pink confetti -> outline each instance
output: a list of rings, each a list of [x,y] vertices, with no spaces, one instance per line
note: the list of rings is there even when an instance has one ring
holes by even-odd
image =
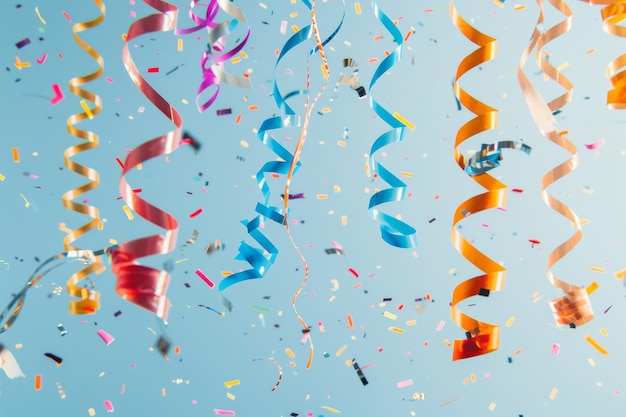
[[[397,388],[402,388],[407,387],[413,385],[413,383],[412,379],[406,379],[408,380],[401,381],[396,384]]]
[[[203,280],[210,288],[214,288],[215,285],[210,278],[203,273],[200,269],[197,269],[195,272],[197,276]]]
[[[67,20],[69,22],[73,21],[71,19],[71,18],[67,12],[64,11],[62,12],[64,16]]]
[[[48,54],[46,53],[44,53],[42,57],[35,60],[39,64],[43,64],[47,60]]]
[[[217,409],[214,409],[214,413],[217,415],[233,416],[235,415],[235,411],[231,410],[227,410],[219,409],[215,408]]]
[[[601,147],[605,144],[604,140],[601,138],[596,141],[589,144],[584,144],[585,148],[589,150],[593,150],[597,149]]]
[[[281,23],[280,29],[280,33],[284,35],[286,34],[287,22],[288,21],[283,20]]]
[[[57,104],[64,99],[64,95],[59,84],[53,84],[52,86],[53,92],[54,90],[55,95],[50,101],[51,104],[55,105]]]
[[[105,77],[105,80],[109,83],[113,83],[113,79],[109,77]]]
[[[436,331],[441,331],[445,325],[445,321],[441,320],[437,326],[436,329]]]
[[[560,345],[556,343],[555,342],[552,346],[551,350],[551,354],[558,357],[560,349]]]
[[[114,407],[111,401],[109,400],[105,400],[103,403],[107,412],[110,413],[114,412]]]
[[[333,248],[337,249],[341,249],[341,250],[343,249],[342,244],[341,246],[338,242],[334,241],[333,242]]]
[[[98,330],[97,333],[102,339],[105,343],[106,345],[110,345],[115,339],[114,337],[104,330]]]

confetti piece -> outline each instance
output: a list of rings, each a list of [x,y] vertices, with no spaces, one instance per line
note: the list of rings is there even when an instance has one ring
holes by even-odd
[[[413,383],[412,379],[408,379],[396,383],[397,388],[402,388],[407,387],[413,385]]]
[[[323,408],[333,413],[340,413],[342,412],[337,409],[332,407],[326,406],[325,405],[320,407]]]
[[[359,2],[355,2],[354,6],[355,10],[355,13],[358,15],[362,14],[361,13],[361,7]]]
[[[557,388],[553,388],[549,396],[549,397],[552,401],[556,396],[558,392],[558,389]]]
[[[160,72],[160,68],[158,67],[151,67],[147,69],[147,72],[150,73],[158,73]]]
[[[103,403],[108,414],[114,412],[114,407],[111,401],[109,400],[105,400]]]
[[[96,415],[96,412],[94,408],[90,408],[87,410],[90,417],[92,417]]]
[[[45,26],[46,22],[42,17],[39,11],[38,7],[35,7],[35,10],[36,14],[41,22],[42,22]]]
[[[50,101],[53,105],[60,104],[58,103],[66,97],[63,95],[63,91],[61,91],[61,86],[58,84],[52,84],[52,91],[54,91],[54,97],[51,98]]]
[[[15,64],[14,64],[19,70],[30,67],[30,62],[22,62],[20,58],[16,56],[15,59]]]
[[[4,182],[4,181],[6,177],[0,173],[0,182]]]
[[[106,345],[109,345],[115,341],[115,338],[107,332],[104,330],[98,330],[97,333],[99,337],[104,341]]]
[[[236,117],[235,122],[235,124],[239,124],[240,123],[242,119],[242,115],[240,114]]]
[[[240,380],[236,379],[238,380],[233,380],[224,382],[224,386],[227,388],[231,388],[232,387],[240,384]]]
[[[403,116],[396,112],[394,112],[393,115],[393,117],[399,121],[407,127],[412,130],[416,129],[415,128],[415,125],[410,122],[405,118]]]
[[[401,334],[404,333],[404,329],[399,328],[395,327],[389,327],[388,330]]]
[[[214,282],[199,269],[198,268],[195,272],[197,276],[203,280],[210,288],[214,288],[215,285]]]
[[[94,116],[91,110],[88,106],[84,99],[80,101],[80,104],[87,116],[90,120],[94,118]]]
[[[592,336],[588,335],[585,335],[585,340],[601,354],[604,355],[608,355],[609,352],[595,340]]]
[[[353,318],[351,314],[349,314],[347,315],[347,319],[348,325],[346,327],[350,328],[354,328]]]
[[[116,157],[115,159],[118,164],[119,164],[122,169],[124,169],[124,165],[122,161],[121,161],[119,157]]]
[[[440,321],[436,328],[436,331],[441,331],[445,325],[445,321],[441,320],[443,321]]]
[[[400,174],[406,177],[411,178],[413,177],[413,173],[405,171],[401,171]]]
[[[594,150],[599,148],[606,144],[603,138],[601,138],[589,144],[584,144],[585,148],[589,150]]]
[[[344,345],[342,346],[337,350],[336,355],[338,357],[347,349],[347,345]]]
[[[352,268],[350,268],[352,267],[348,268],[348,271],[356,277],[354,278],[358,278],[359,276],[358,272]]]
[[[525,10],[527,6],[525,5],[515,5],[513,8],[514,11],[518,11]]]
[[[35,375],[34,385],[34,389],[37,391],[41,390],[42,382],[42,377],[40,374],[36,374],[38,375]]]
[[[18,49],[20,49],[27,45],[31,43],[30,39],[26,38],[20,41],[15,44]]]
[[[396,320],[397,319],[397,315],[394,314],[387,311],[386,310],[383,314],[383,316],[392,320]]]
[[[560,351],[560,345],[556,343],[555,342],[552,346],[551,350],[551,354],[555,356],[558,356]]]
[[[595,281],[593,281],[586,289],[587,294],[590,295],[594,292],[599,288],[599,284]]]
[[[216,407],[213,412],[217,415],[231,416],[235,416],[235,411],[231,410],[217,409]]]
[[[217,117],[218,116],[220,116],[232,114],[232,109],[228,108],[226,109],[220,109],[216,110]]]
[[[179,51],[183,51],[183,39],[178,39],[177,42],[177,50]]]
[[[30,202],[27,199],[23,194],[20,194],[20,195],[23,199],[25,203],[25,207],[28,208],[30,206]]]
[[[71,22],[72,20],[68,13],[64,11],[62,13],[68,22]]]
[[[494,411],[496,407],[496,403],[495,402],[491,402],[488,408],[489,408],[490,411]]]
[[[189,215],[190,218],[193,218],[197,216],[203,212],[202,208],[200,208],[198,209]]]
[[[11,147],[12,155],[14,163],[18,163],[20,162],[19,151],[17,147]]]
[[[134,218],[134,216],[130,209],[126,204],[125,206],[124,204],[123,209],[127,216],[128,220],[132,221]]]
[[[624,269],[623,269],[614,273],[614,277],[617,279],[623,279],[626,275],[626,268]]]
[[[600,331],[601,335],[606,337],[607,335],[608,337],[608,333],[605,328],[601,328]]]
[[[48,54],[46,53],[44,53],[41,58],[37,58],[36,61],[39,64],[43,64],[47,60]]]
[[[515,317],[511,316],[507,321],[505,325],[506,327],[510,327],[514,322],[515,321]]]

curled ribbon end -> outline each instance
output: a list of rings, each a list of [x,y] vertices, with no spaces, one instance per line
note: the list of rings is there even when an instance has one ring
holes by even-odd
[[[500,326],[492,326],[483,330],[482,333],[463,340],[455,340],[453,350],[453,361],[470,358],[490,353],[498,350],[500,337]]]
[[[577,288],[568,291],[561,297],[551,300],[549,304],[551,310],[554,318],[557,325],[562,326],[578,327],[592,320],[594,316],[587,291],[583,288]]]

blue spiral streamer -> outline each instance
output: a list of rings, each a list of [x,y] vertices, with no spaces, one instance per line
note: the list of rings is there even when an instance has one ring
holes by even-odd
[[[277,142],[269,132],[273,130],[299,126],[301,119],[287,102],[290,98],[308,94],[308,90],[295,90],[283,96],[280,91],[276,78],[276,73],[280,62],[287,53],[310,38],[313,33],[312,25],[307,25],[290,37],[285,43],[280,51],[274,67],[273,76],[273,95],[276,105],[281,111],[282,115],[269,118],[263,121],[258,130],[257,136],[261,142],[279,157],[281,161],[270,160],[264,164],[255,176],[258,186],[263,195],[263,203],[258,202],[255,209],[258,216],[251,220],[242,220],[241,223],[247,228],[247,232],[262,248],[256,248],[245,242],[241,241],[236,259],[245,261],[252,267],[225,277],[218,285],[218,290],[223,291],[233,285],[246,280],[262,278],[274,263],[279,252],[276,246],[259,230],[264,219],[269,219],[280,224],[284,224],[285,217],[281,209],[269,205],[271,193],[270,188],[266,181],[266,174],[287,174],[294,157],[288,150]],[[345,16],[345,9],[338,26],[321,44],[325,45],[333,39],[342,27]],[[308,57],[318,52],[318,47],[308,50]],[[310,11],[311,3],[307,0],[301,0]],[[300,168],[301,164],[297,162],[294,173]]]
[[[384,203],[401,201],[405,198],[406,190],[406,184],[382,165],[376,161],[373,155],[383,147],[393,143],[402,141],[404,137],[405,125],[397,119],[377,102],[370,93],[370,105],[373,111],[386,123],[393,128],[376,138],[371,148],[369,160],[370,169],[392,187],[377,192],[371,196],[368,207],[371,217],[379,223],[382,239],[392,246],[403,248],[415,248],[418,244],[417,231],[409,225],[385,213],[380,212],[376,207]],[[372,2],[374,13],[376,17],[391,34],[397,46],[394,51],[381,61],[374,74],[369,86],[370,92],[377,80],[399,61],[402,52],[403,38],[399,30],[388,16],[380,10],[376,2]]]
[[[512,149],[521,151],[527,154],[531,153],[531,147],[519,141],[501,141],[491,144],[482,144],[481,150],[473,155],[469,160],[465,168],[465,172],[470,175],[473,176],[479,175],[499,166],[502,158],[502,153],[501,149]]]

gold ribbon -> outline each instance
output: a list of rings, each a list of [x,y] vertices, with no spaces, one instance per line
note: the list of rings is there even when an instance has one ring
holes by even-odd
[[[486,210],[505,206],[507,186],[485,172],[471,178],[486,189],[485,193],[474,196],[463,202],[456,208],[452,226],[451,237],[454,247],[470,262],[485,273],[471,278],[457,285],[453,291],[451,307],[451,315],[454,322],[466,331],[467,339],[454,341],[453,360],[464,359],[489,353],[499,349],[500,326],[479,321],[463,313],[457,306],[459,302],[477,295],[487,295],[491,292],[502,290],[504,286],[506,269],[485,255],[468,242],[457,229],[457,224],[467,216]],[[457,98],[464,107],[477,115],[460,127],[457,133],[454,150],[454,157],[459,167],[465,171],[467,161],[459,148],[463,142],[480,133],[497,127],[498,110],[474,98],[459,86],[458,81],[464,74],[477,66],[495,58],[497,40],[479,31],[473,27],[459,15],[452,1],[450,7],[451,20],[464,36],[480,47],[465,57],[459,64],[454,82],[454,91]]]
[[[609,63],[606,70],[606,74],[613,87],[607,94],[607,108],[614,110],[621,110],[626,109],[626,53],[621,55]],[[607,5],[601,10],[602,20],[602,27],[605,32],[615,36],[626,37],[626,27],[619,25],[626,17],[626,1],[620,0],[600,0],[596,1],[590,0],[589,4],[600,4]]]
[[[104,59],[88,44],[79,37],[78,33],[97,26],[104,20],[105,6],[101,0],[93,0],[100,10],[100,15],[91,21],[73,24],[73,36],[76,43],[98,62],[99,67],[96,71],[85,76],[69,79],[69,91],[83,99],[94,103],[95,108],[88,108],[83,100],[85,112],[74,114],[67,119],[67,130],[69,134],[86,141],[78,145],[71,146],[64,151],[64,164],[71,171],[88,178],[89,182],[79,187],[69,190],[62,195],[63,205],[70,210],[89,216],[91,220],[82,226],[69,232],[63,239],[65,251],[79,250],[72,244],[83,235],[93,229],[98,227],[100,223],[98,209],[94,206],[71,201],[79,196],[99,186],[99,173],[94,169],[74,162],[71,158],[79,153],[99,146],[99,136],[93,132],[75,128],[76,124],[88,118],[92,118],[101,112],[102,101],[98,95],[82,89],[81,86],[98,78],[103,74]],[[85,268],[71,275],[67,282],[67,291],[70,296],[80,298],[80,301],[70,301],[70,314],[93,314],[99,307],[99,292],[77,286],[80,281],[101,267],[100,257],[96,261],[90,264]]]
[[[564,132],[558,132],[552,113],[570,102],[573,85],[541,55],[541,48],[554,39],[564,34],[571,28],[572,12],[566,4],[559,0],[550,0],[551,4],[565,15],[566,19],[542,33],[536,28],[544,23],[543,0],[536,0],[541,10],[529,44],[521,56],[518,71],[518,79],[532,116],[542,134],[548,139],[571,154],[571,158],[546,173],[542,179],[542,200],[552,209],[568,219],[576,227],[576,232],[552,251],[548,258],[547,277],[553,286],[564,291],[564,295],[549,302],[555,321],[559,325],[569,325],[576,326],[584,324],[594,318],[587,292],[584,288],[572,285],[556,277],[551,270],[554,265],[576,246],[582,237],[581,225],[577,216],[567,205],[555,198],[546,191],[549,186],[571,172],[578,166],[577,149],[566,137]],[[566,93],[547,103],[542,98],[523,72],[523,67],[535,46],[537,47],[536,58],[538,64],[549,77],[567,89]]]

